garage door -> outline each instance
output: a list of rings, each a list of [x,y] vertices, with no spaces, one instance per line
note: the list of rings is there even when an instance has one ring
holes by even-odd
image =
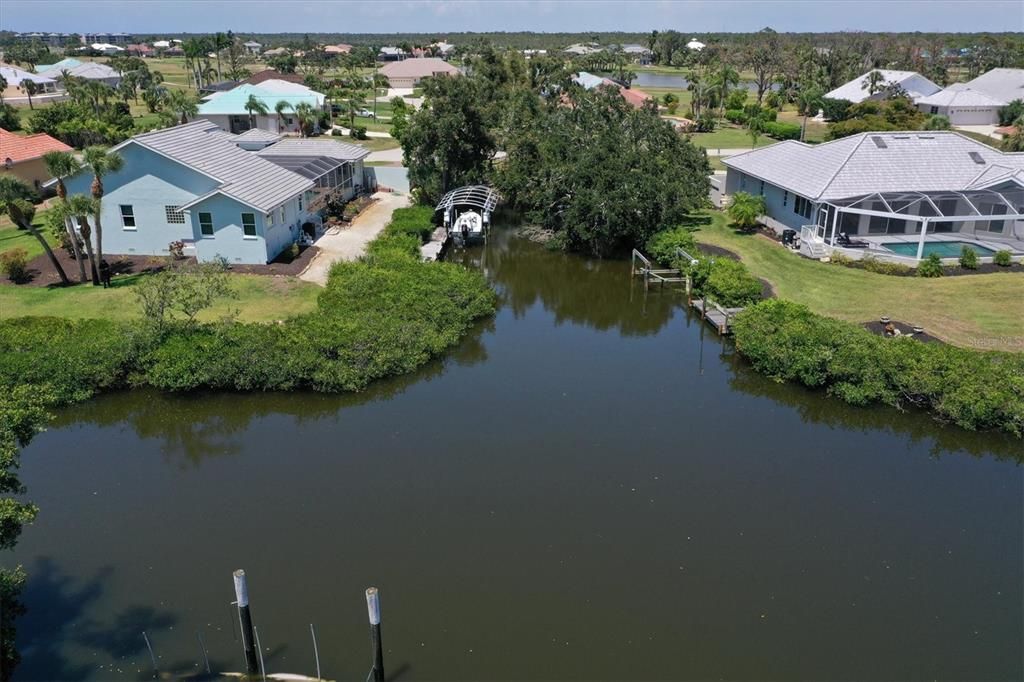
[[[952,124],[957,125],[994,125],[998,123],[998,118],[997,109],[993,108],[987,108],[975,109],[969,108],[959,109],[955,108],[951,109],[949,118]]]

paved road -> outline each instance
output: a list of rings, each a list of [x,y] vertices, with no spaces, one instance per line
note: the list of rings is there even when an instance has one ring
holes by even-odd
[[[329,231],[316,242],[319,252],[303,272],[299,275],[300,279],[325,286],[331,265],[338,261],[355,260],[364,254],[367,243],[377,236],[389,222],[395,209],[408,206],[410,202],[407,195],[378,192],[374,195],[375,203],[358,216],[348,228],[334,228]]]
[[[391,135],[389,133],[381,131],[367,131],[366,136],[372,138],[391,138]],[[340,130],[342,134],[347,137],[349,134],[349,128],[336,124],[333,128]]]
[[[398,146],[398,148],[376,151],[371,152],[365,161],[372,162],[376,162],[401,164],[403,155],[402,148]]]

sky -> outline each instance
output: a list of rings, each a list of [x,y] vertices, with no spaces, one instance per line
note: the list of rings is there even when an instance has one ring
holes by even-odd
[[[649,0],[362,0],[355,2],[329,0],[0,0],[0,29],[20,31],[163,33],[186,32],[203,33],[224,30],[259,33],[308,32],[380,33],[397,32],[438,33],[469,31],[535,31],[560,32],[677,30],[688,33],[736,31],[747,32],[770,26],[779,31],[829,31],[852,30],[906,32],[1024,31],[1024,3],[1020,0]]]

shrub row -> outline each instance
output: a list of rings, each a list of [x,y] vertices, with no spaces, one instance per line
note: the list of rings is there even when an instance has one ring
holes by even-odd
[[[762,289],[760,281],[752,275],[743,263],[727,258],[713,258],[701,253],[691,230],[683,226],[659,232],[646,242],[645,249],[655,262],[677,268],[690,275],[695,295],[706,295],[723,307],[741,307],[760,300]],[[680,248],[699,260],[696,265],[678,257],[677,252]]]
[[[853,324],[814,314],[806,306],[770,299],[747,308],[735,318],[733,327],[737,349],[760,372],[780,381],[795,381],[809,387],[826,389],[829,393],[855,405],[882,403],[897,407],[916,405],[969,430],[998,429],[1020,436],[1024,433],[1024,354],[979,351],[938,344],[925,344],[911,338],[888,339]]]
[[[770,121],[763,124],[763,132],[770,137],[781,140],[795,140],[800,138],[801,126],[796,124],[782,122]]]
[[[75,321],[51,318],[23,318],[0,321],[0,387],[27,384],[50,385],[62,403],[83,400],[99,390],[131,385],[149,385],[166,390],[222,389],[231,390],[288,390],[303,388],[329,392],[360,390],[379,378],[410,372],[459,341],[476,319],[494,313],[496,298],[482,274],[452,263],[420,262],[418,235],[429,228],[429,213],[416,208],[397,210],[391,225],[371,244],[368,255],[359,261],[336,263],[318,300],[318,310],[277,324],[226,322],[210,324],[174,324],[159,332],[146,322],[118,323],[102,320]]]

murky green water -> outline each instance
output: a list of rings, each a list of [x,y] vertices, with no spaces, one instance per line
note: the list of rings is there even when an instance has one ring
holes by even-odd
[[[357,396],[113,394],[69,410],[24,453],[24,480],[43,511],[15,552],[31,573],[18,639],[24,658],[19,679],[144,679],[153,671],[141,632],[148,633],[162,671],[197,671],[203,659],[196,633],[203,635],[214,672],[243,667],[232,613],[231,569],[246,568],[255,620],[270,672],[315,673],[309,624],[316,624],[323,673],[334,680],[363,680],[370,663],[363,589],[381,588],[386,667],[399,680],[797,679],[802,680],[1021,679],[1024,595],[1021,442],[942,427],[923,415],[859,409],[755,375],[722,342],[679,306],[679,293],[644,294],[629,284],[628,264],[566,257],[499,233],[488,248],[467,255],[503,293],[502,309],[443,361]]]

